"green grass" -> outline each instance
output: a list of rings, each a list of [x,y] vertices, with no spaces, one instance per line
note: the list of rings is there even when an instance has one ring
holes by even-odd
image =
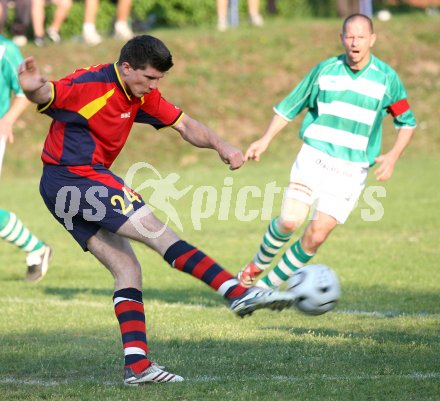
[[[361,209],[369,207],[363,200],[345,225],[337,228],[314,260],[334,267],[340,276],[343,293],[336,311],[317,317],[308,317],[293,310],[280,313],[258,311],[250,318],[238,319],[227,310],[223,301],[205,285],[168,267],[157,255],[135,243],[134,247],[143,267],[144,297],[151,357],[187,379],[182,384],[126,388],[122,386],[122,351],[118,325],[112,308],[112,277],[88,254],[84,254],[46,210],[38,193],[40,144],[49,119],[28,111],[18,128],[15,145],[8,148],[1,182],[0,207],[14,211],[32,230],[53,246],[55,252],[47,278],[35,285],[24,282],[24,255],[4,241],[0,242],[0,401],[48,400],[59,401],[143,400],[159,401],[374,400],[440,400],[440,273],[438,269],[440,224],[438,180],[440,139],[434,112],[440,100],[439,92],[431,89],[438,85],[439,55],[432,40],[432,32],[438,31],[438,20],[418,17],[411,21],[404,17],[393,19],[393,24],[378,26],[384,39],[379,41],[377,54],[402,72],[421,125],[414,142],[399,163],[392,180],[383,185],[388,195],[381,200],[386,214],[376,223],[361,220]],[[222,35],[203,30],[153,31],[171,44],[177,65],[164,82],[164,86],[190,114],[215,127],[221,134],[243,147],[260,134],[271,115],[271,105],[285,92],[287,87],[317,61],[337,50],[337,43],[328,36],[338,33],[337,21],[287,23],[273,20],[258,36],[246,28]],[[247,184],[262,189],[273,180],[279,188],[284,185],[297,148],[296,122],[277,139],[260,163],[251,163],[236,172],[229,172],[210,152],[193,149],[167,133],[155,135],[137,128],[115,167],[122,176],[133,162],[149,161],[165,176],[172,171],[180,173],[179,190],[193,184],[193,189],[182,199],[173,203],[183,223],[182,237],[204,250],[235,274],[254,253],[268,220],[239,221],[234,215],[238,190]],[[115,52],[119,44],[110,40],[94,52],[73,54],[83,48],[73,43],[41,50],[37,57],[53,64],[54,75],[68,72],[75,66],[95,63]],[[213,186],[217,192],[216,214],[201,221],[201,230],[194,228],[193,192],[202,186]],[[218,207],[225,177],[233,177],[231,210],[227,221],[218,221]],[[247,210],[262,208],[262,198],[248,199]],[[277,215],[281,199],[276,195],[271,215]],[[387,122],[386,135],[392,138],[392,128]],[[54,59],[54,50],[65,56]],[[367,185],[378,185],[371,176]],[[28,54],[37,50],[27,47]]]

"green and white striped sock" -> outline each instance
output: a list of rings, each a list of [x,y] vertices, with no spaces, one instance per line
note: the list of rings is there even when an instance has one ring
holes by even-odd
[[[274,269],[269,272],[266,276],[257,282],[256,286],[263,288],[278,288],[281,284],[289,279],[295,272],[297,270],[305,265],[314,255],[307,254],[302,247],[299,239],[284,253]]]
[[[293,233],[283,233],[278,230],[276,223],[276,217],[270,223],[266,232],[264,236],[258,252],[254,258],[253,263],[259,268],[263,270],[269,266],[280,249],[285,243],[289,241]]]
[[[0,209],[0,239],[3,239],[15,245],[26,253],[30,253],[40,249],[45,245],[41,241],[26,228],[21,221],[15,214],[2,209]]]

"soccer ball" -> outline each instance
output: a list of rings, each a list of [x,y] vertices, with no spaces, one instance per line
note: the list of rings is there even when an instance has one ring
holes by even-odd
[[[324,265],[308,265],[299,269],[287,282],[287,290],[292,292],[296,298],[295,304],[296,308],[305,313],[311,315],[320,315],[329,311],[335,307],[340,295],[340,286],[338,276],[334,270]]]

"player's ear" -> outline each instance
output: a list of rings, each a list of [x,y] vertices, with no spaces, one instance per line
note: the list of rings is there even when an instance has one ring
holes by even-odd
[[[376,40],[376,35],[377,34],[373,33],[370,38],[370,47],[371,49],[374,45]]]
[[[124,76],[127,76],[132,68],[128,62],[123,62],[121,66],[121,71]]]

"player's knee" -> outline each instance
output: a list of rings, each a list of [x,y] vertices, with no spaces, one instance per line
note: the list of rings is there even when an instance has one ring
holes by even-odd
[[[291,218],[289,219],[285,219],[281,217],[277,220],[277,225],[280,231],[284,233],[291,233],[301,226],[303,220],[295,219]]]
[[[280,230],[287,233],[293,232],[301,226],[305,220],[308,214],[309,208],[307,204],[300,202],[296,200],[287,198],[284,202],[282,209],[281,214],[277,222]]]

